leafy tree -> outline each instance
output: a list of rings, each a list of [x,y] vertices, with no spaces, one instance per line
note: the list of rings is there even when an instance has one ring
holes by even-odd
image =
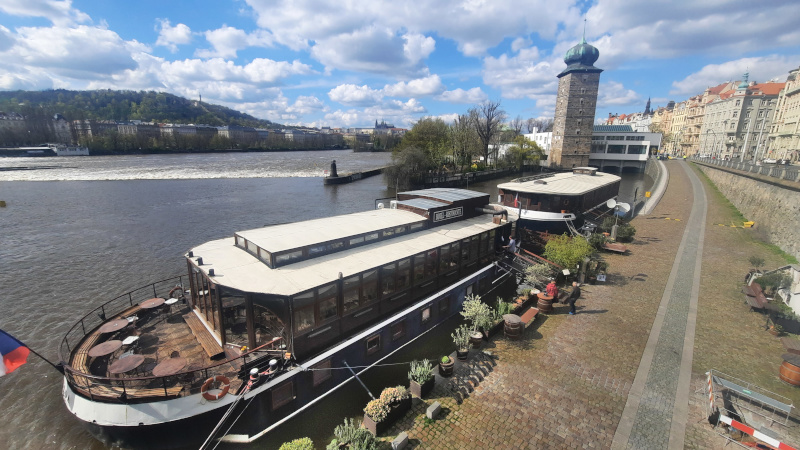
[[[410,146],[393,152],[392,157],[393,164],[384,171],[384,178],[389,186],[393,186],[400,190],[410,188],[421,179],[420,178],[431,165],[428,155],[421,149],[414,146]]]
[[[570,237],[565,234],[548,241],[545,247],[544,257],[563,267],[573,270],[584,259],[593,253],[594,249],[590,243],[582,236]]]
[[[538,165],[539,161],[543,158],[544,152],[536,142],[530,140],[524,136],[520,135],[514,139],[514,144],[507,151],[515,167],[518,167],[521,171],[526,160],[533,161],[534,165]]]
[[[440,168],[452,146],[450,140],[451,136],[447,124],[440,118],[425,117],[419,120],[405,135],[399,145],[399,148],[414,147],[421,149],[425,152],[428,160],[433,168]]]

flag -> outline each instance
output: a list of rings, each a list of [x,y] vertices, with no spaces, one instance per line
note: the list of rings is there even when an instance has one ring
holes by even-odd
[[[10,335],[0,329],[0,357],[2,357],[2,361],[0,361],[0,376],[10,373],[27,362],[27,358],[31,351],[22,343]]]
[[[518,193],[517,193],[514,200],[514,207],[518,207]]]

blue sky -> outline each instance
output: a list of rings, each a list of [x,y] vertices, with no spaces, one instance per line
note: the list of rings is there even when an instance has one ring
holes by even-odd
[[[737,80],[749,69],[751,81],[784,80],[789,70],[800,66],[800,11],[795,0],[761,2],[730,0],[677,1],[597,0],[593,1],[511,0],[419,0],[412,2],[377,0],[213,0],[179,1],[1,0],[0,11],[0,89],[120,89],[164,91],[231,107],[264,119],[294,125],[342,127],[369,126],[379,119],[407,128],[422,117],[435,116],[449,121],[481,102],[499,100],[509,119],[552,118],[558,74],[565,66],[562,55],[581,39],[586,18],[586,40],[601,51],[596,66],[603,69],[596,117],[642,111],[649,96],[654,107],[681,100],[727,80]]]

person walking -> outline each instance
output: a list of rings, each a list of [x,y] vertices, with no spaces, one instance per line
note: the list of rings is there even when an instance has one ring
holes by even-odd
[[[575,315],[576,313],[575,307],[575,303],[580,296],[581,295],[581,291],[578,283],[574,281],[572,284],[573,288],[569,296],[568,301],[570,308],[569,315]]]

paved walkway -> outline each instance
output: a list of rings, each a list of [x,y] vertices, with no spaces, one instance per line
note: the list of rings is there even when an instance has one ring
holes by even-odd
[[[612,449],[635,448],[660,449],[682,449],[687,419],[695,327],[707,206],[704,188],[698,178],[683,161],[680,166],[687,174],[691,183],[694,201],[672,269],[641,361],[612,444]]]

